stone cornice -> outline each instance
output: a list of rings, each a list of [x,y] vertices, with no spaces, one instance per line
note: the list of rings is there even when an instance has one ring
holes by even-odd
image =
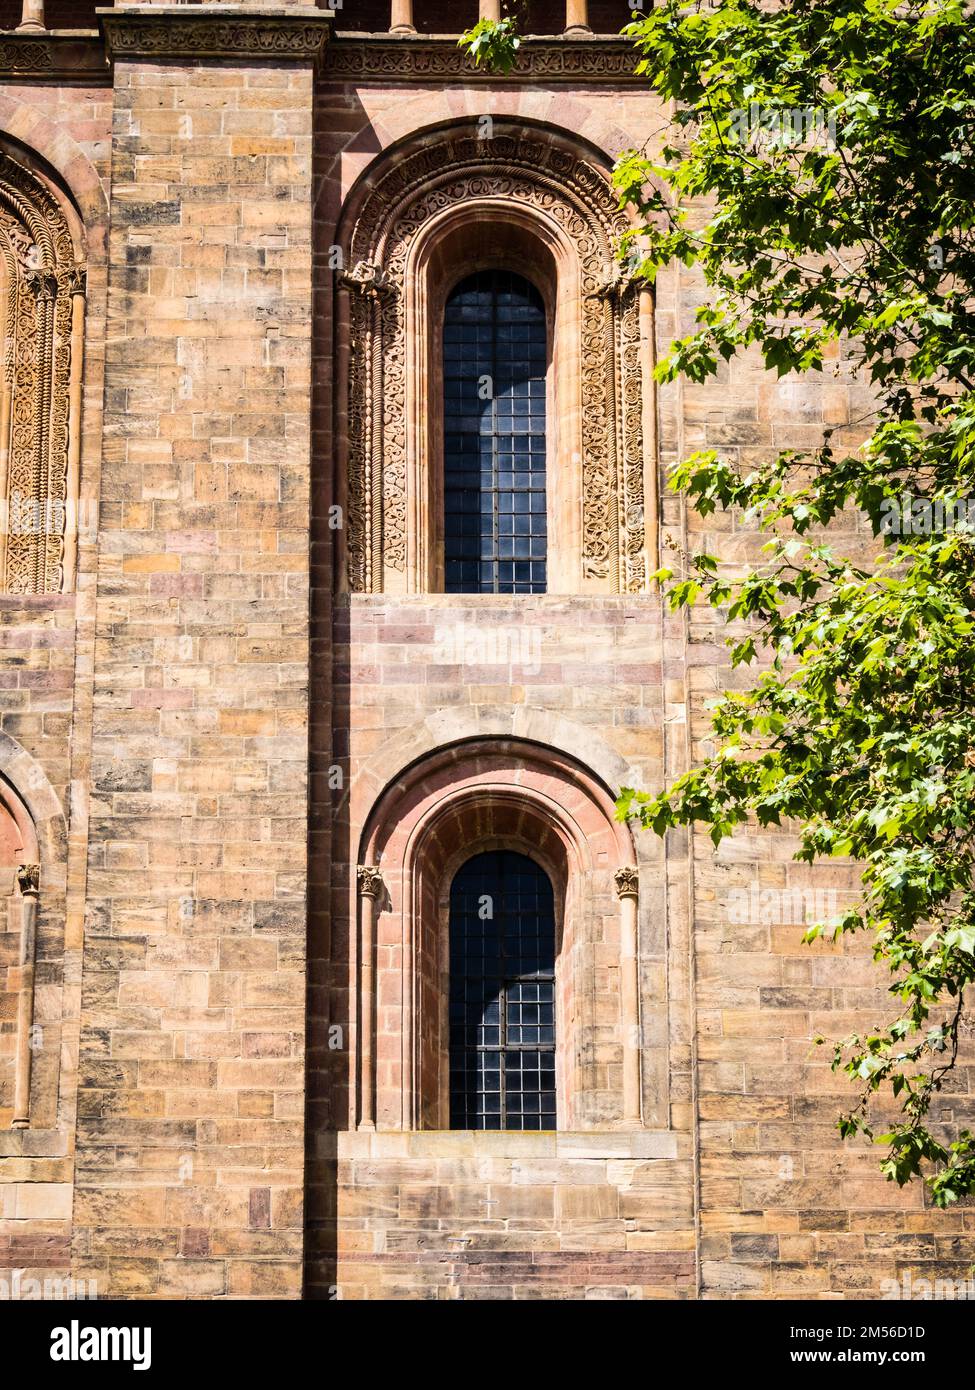
[[[515,66],[508,76],[500,76],[475,67],[463,50],[458,48],[456,36],[373,35],[363,36],[347,33],[332,38],[323,66],[323,76],[337,80],[426,81],[466,83],[492,81],[517,85],[519,81],[570,81],[580,85],[592,83],[619,85],[647,81],[634,73],[639,58],[631,42],[615,37],[544,37],[523,39]]]
[[[95,30],[62,30],[54,32],[0,32],[0,79],[22,77],[50,78],[90,76],[107,78],[109,74],[103,43]]]
[[[225,5],[211,7],[163,6],[152,5],[98,10],[110,60],[141,58],[155,59],[176,58],[271,59],[275,61],[321,62],[332,23],[332,12],[309,7],[240,7]]]
[[[328,34],[335,21],[331,12],[306,8],[218,6],[202,14],[200,7],[152,5],[98,10],[104,37],[92,30],[32,32],[0,31],[0,78],[108,77],[112,59],[226,58],[316,62],[326,80],[349,81],[464,83],[571,82],[577,84],[625,85],[645,81],[634,74],[637,58],[632,45],[619,37],[541,37],[524,39],[515,69],[506,77],[477,69],[457,44],[457,36]]]

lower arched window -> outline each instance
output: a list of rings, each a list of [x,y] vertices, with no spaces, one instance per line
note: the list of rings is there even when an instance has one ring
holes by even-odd
[[[510,851],[493,851],[475,855],[460,868],[451,884],[449,936],[450,1004],[450,1126],[456,1129],[548,1130],[556,1128],[555,1021],[555,969],[556,933],[553,888],[546,873],[529,857]]]
[[[445,588],[448,593],[538,593],[546,591],[546,390],[547,336],[545,307],[539,291],[528,280],[508,271],[482,271],[458,283],[445,306],[443,338],[444,412],[444,546]]]

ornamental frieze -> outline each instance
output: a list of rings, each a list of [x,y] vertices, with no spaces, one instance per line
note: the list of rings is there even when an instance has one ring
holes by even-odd
[[[497,75],[475,66],[452,38],[388,37],[367,39],[340,37],[332,39],[324,64],[324,77],[346,80],[386,80],[479,82],[497,80]],[[621,84],[641,81],[635,74],[636,59],[632,45],[617,38],[566,38],[523,39],[513,71],[505,80],[538,80]]]

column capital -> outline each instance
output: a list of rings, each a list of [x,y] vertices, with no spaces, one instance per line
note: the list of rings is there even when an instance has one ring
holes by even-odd
[[[34,894],[39,893],[40,865],[36,863],[23,863],[17,866],[17,879],[21,894]]]
[[[384,886],[381,871],[378,866],[357,866],[357,880],[360,893],[365,897],[377,898],[382,894]]]
[[[626,866],[614,871],[614,882],[617,894],[621,900],[627,898],[637,899],[639,894],[639,876],[637,868]]]

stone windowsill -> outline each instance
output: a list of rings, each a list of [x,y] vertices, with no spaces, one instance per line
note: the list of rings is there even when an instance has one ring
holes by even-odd
[[[609,1131],[524,1131],[348,1131],[338,1134],[338,1155],[340,1159],[403,1159],[485,1157],[588,1159],[675,1159],[681,1156],[681,1136],[672,1131],[657,1130]]]

